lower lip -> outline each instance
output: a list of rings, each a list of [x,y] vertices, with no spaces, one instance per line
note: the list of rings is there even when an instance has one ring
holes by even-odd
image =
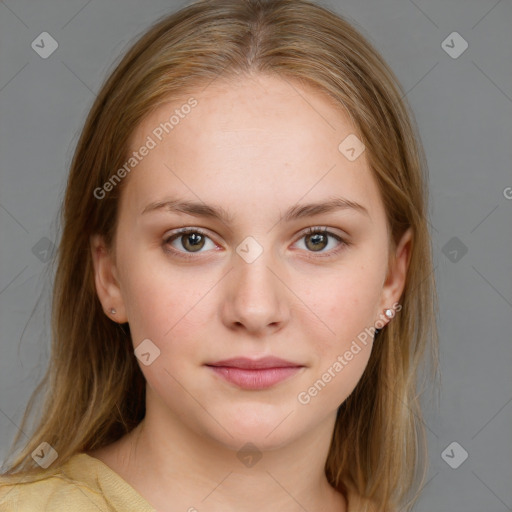
[[[252,390],[259,390],[268,388],[296,374],[303,367],[286,367],[262,369],[245,369],[230,367],[223,367],[209,366],[214,372],[229,382],[243,389]]]

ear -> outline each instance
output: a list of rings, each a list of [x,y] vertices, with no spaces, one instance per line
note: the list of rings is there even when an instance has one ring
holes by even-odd
[[[395,313],[393,306],[398,303],[401,295],[405,286],[406,276],[410,260],[412,247],[412,228],[408,228],[403,234],[389,263],[388,272],[383,287],[379,313],[381,322],[384,318],[387,323],[390,319],[383,315],[384,309],[392,309],[394,315]],[[399,311],[401,307],[396,308]]]
[[[118,323],[123,323],[127,322],[125,307],[121,292],[117,274],[117,270],[112,252],[107,249],[102,236],[95,234],[90,237],[90,243],[94,268],[95,284],[97,293],[106,315],[114,321]],[[114,315],[111,311],[112,307],[116,312]]]

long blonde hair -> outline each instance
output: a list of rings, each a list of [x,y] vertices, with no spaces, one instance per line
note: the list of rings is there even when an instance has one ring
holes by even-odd
[[[95,291],[90,245],[90,234],[100,233],[110,245],[115,232],[122,182],[99,201],[94,194],[127,159],[129,138],[142,119],[159,105],[215,78],[252,73],[265,73],[310,85],[346,109],[365,145],[368,162],[381,192],[394,245],[408,227],[412,228],[413,242],[400,313],[378,335],[366,370],[355,389],[339,409],[325,471],[331,485],[345,493],[349,485],[360,494],[376,501],[384,510],[396,506],[413,506],[427,473],[426,440],[417,385],[423,363],[431,362],[424,379],[435,382],[438,372],[437,302],[427,219],[428,194],[426,161],[413,117],[397,79],[370,43],[345,19],[325,8],[305,0],[214,0],[196,2],[154,24],[123,57],[101,89],[86,120],[72,160],[61,217],[62,229],[52,301],[52,345],[48,371],[30,400],[12,450],[17,445],[37,397],[45,390],[44,400],[34,433],[3,475],[33,475],[41,472],[30,453],[44,441],[58,452],[58,458],[47,471],[56,470],[74,454],[106,446],[132,430],[145,415],[145,380],[134,356],[128,325],[120,326],[106,317]]]

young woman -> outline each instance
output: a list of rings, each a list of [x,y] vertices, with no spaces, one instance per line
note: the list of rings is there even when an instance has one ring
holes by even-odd
[[[307,511],[350,512],[411,510],[426,473],[426,445],[417,390],[418,371],[430,354],[434,378],[437,370],[436,297],[427,224],[427,191],[425,157],[399,84],[376,50],[343,18],[306,0],[218,0],[196,2],[157,23],[131,48],[104,85],[88,116],[72,162],[62,216],[63,226],[54,291],[52,353],[48,372],[39,390],[46,389],[40,420],[31,438],[3,474],[0,487],[0,510],[103,511]]]

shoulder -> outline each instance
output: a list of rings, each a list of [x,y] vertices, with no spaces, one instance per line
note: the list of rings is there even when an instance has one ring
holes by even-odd
[[[130,512],[154,512],[153,508],[126,482],[116,473],[101,461],[84,453],[77,453],[59,467],[51,471],[44,471],[36,476],[21,475],[17,476],[0,476],[0,512],[40,512],[44,511],[61,512],[96,512],[103,510]]]
[[[56,512],[66,512],[71,509],[78,512],[103,510],[106,504],[99,491],[82,482],[71,480],[59,471],[51,475],[38,477],[29,479],[25,476],[15,477],[0,477],[0,512],[14,511],[35,512],[50,510]]]

